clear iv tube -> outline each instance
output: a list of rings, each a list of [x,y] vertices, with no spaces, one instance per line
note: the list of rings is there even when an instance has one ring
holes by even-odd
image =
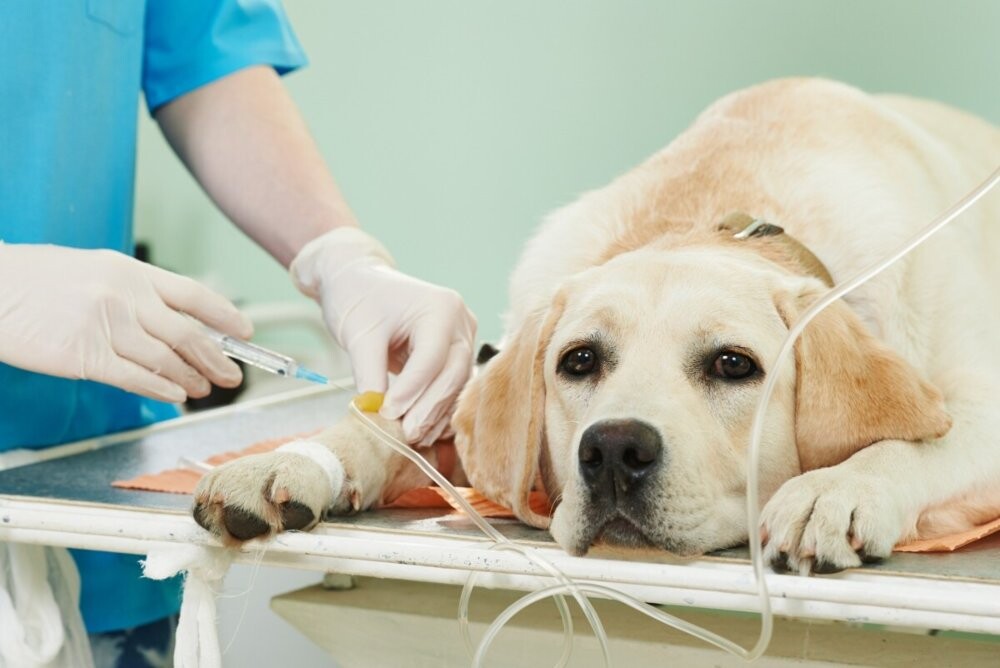
[[[821,312],[831,304],[870,280],[911,252],[969,208],[1000,182],[1000,166],[984,182],[885,258],[864,269],[840,284],[833,287],[813,303],[790,329],[767,375],[763,389],[755,411],[747,455],[747,486],[746,511],[751,559],[758,588],[763,613],[766,607],[767,613],[764,618],[767,623],[766,635],[763,628],[757,644],[750,652],[751,657],[760,656],[769,642],[771,631],[770,603],[763,572],[762,545],[755,535],[759,528],[760,519],[758,474],[760,445],[762,436],[764,419],[777,382],[779,368],[786,362],[794,347],[795,343],[808,324]]]
[[[560,584],[526,594],[516,601],[492,623],[474,653],[473,667],[481,666],[490,645],[506,623],[519,611],[544,598],[554,597],[563,623],[564,633],[563,651],[557,665],[561,667],[567,665],[572,643],[572,622],[561,595],[568,592],[578,602],[599,643],[606,667],[612,665],[607,635],[594,607],[583,593],[587,592],[620,601],[661,623],[690,634],[737,656],[747,659],[755,658],[750,652],[724,637],[685,621],[626,594],[603,586],[589,583],[577,583],[564,574],[553,564],[532,549],[510,541],[486,521],[454,488],[446,478],[410,447],[400,442],[369,418],[352,401],[350,409],[380,440],[412,461],[437,484],[448,493],[470,518],[494,543],[493,548],[518,552],[550,574]],[[461,595],[459,609],[459,620],[466,643],[472,647],[468,626],[468,605],[477,576],[477,572],[472,572],[466,582]],[[763,623],[761,651],[766,647],[770,637],[771,620],[769,605]]]
[[[484,534],[493,540],[496,548],[519,552],[557,580],[577,601],[601,646],[602,653],[606,666],[612,666],[606,633],[596,611],[588,599],[580,592],[575,583],[547,560],[530,548],[516,544],[508,539],[485,520],[451,484],[443,475],[410,447],[400,442],[370,419],[352,401],[350,409],[377,437],[394,450],[408,458],[436,483],[449,494]],[[567,666],[572,643],[572,621],[564,600],[557,594],[555,600],[564,628],[564,647],[557,666]],[[459,619],[467,644],[471,641],[468,632],[468,600],[474,578],[474,573],[467,582],[462,594]]]

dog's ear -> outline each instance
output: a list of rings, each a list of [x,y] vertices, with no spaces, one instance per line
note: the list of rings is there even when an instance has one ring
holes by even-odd
[[[472,485],[491,500],[512,509],[517,517],[527,524],[546,529],[551,519],[535,512],[529,507],[528,496],[538,477],[539,459],[544,438],[544,407],[545,401],[544,358],[554,329],[562,313],[564,299],[560,293],[546,311],[531,316],[467,385],[459,398],[453,424],[456,434],[455,442],[466,473]]]
[[[806,471],[840,463],[862,448],[885,439],[916,441],[941,437],[951,428],[951,418],[945,411],[942,394],[912,366],[868,332],[860,320],[845,303],[838,301],[826,308],[805,329],[796,344],[796,437],[801,469]],[[777,297],[778,311],[789,327],[824,290],[811,280],[812,285]]]

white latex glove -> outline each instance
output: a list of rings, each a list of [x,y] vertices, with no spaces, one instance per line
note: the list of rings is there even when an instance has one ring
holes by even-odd
[[[392,420],[402,417],[403,433],[411,444],[428,445],[451,434],[449,425],[455,399],[471,373],[476,320],[455,291],[421,281],[395,270],[390,254],[374,239],[356,227],[339,227],[306,244],[289,268],[297,288],[320,302],[329,330],[350,355],[358,391],[386,392],[380,415]],[[387,390],[389,372],[400,373]]]
[[[146,264],[122,254],[106,250],[85,250],[47,245],[0,243],[0,362],[40,373],[69,378],[95,380],[155,399],[173,402],[206,395],[210,390],[209,381],[224,387],[237,386],[243,377],[239,369],[186,313],[221,331],[245,339],[253,333],[251,322],[223,297],[192,280]]]

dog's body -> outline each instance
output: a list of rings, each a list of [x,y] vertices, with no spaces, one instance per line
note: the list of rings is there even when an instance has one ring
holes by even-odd
[[[641,166],[553,215],[533,238],[512,278],[507,333],[498,356],[485,365],[462,393],[453,424],[463,465],[474,486],[536,526],[550,526],[525,503],[529,488],[544,488],[558,504],[550,528],[557,541],[570,552],[583,553],[597,540],[626,545],[652,545],[688,555],[746,542],[744,449],[762,380],[791,322],[833,281],[842,281],[887,254],[1000,165],[1000,132],[982,121],[934,103],[894,97],[872,97],[845,86],[820,80],[781,80],[729,95],[708,109],[684,134]],[[1000,514],[1000,419],[997,334],[1000,330],[1000,198],[997,193],[917,251],[822,314],[797,343],[796,363],[783,368],[765,427],[761,459],[762,527],[771,561],[799,570],[837,570],[887,555],[896,541],[959,530]],[[320,466],[308,456],[282,452],[238,460],[209,474],[199,487],[196,519],[230,541],[314,524],[325,510],[366,509],[428,481],[350,416],[315,439],[333,451],[344,468],[342,489],[335,497]],[[733,235],[754,218],[785,229],[740,240]]]

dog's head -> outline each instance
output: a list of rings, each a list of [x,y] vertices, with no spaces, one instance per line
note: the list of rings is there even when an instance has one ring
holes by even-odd
[[[819,280],[794,273],[753,251],[735,246],[693,244],[670,248],[647,247],[623,253],[566,281],[548,308],[529,317],[469,384],[461,398],[454,422],[464,466],[473,484],[491,498],[512,508],[522,520],[537,527],[549,527],[549,518],[531,511],[526,500],[530,489],[542,486],[557,505],[550,526],[554,538],[571,553],[583,554],[597,541],[623,546],[655,546],[680,554],[694,554],[745,542],[748,533],[744,513],[746,446],[763,380],[792,322],[825,288]],[[846,304],[836,302],[813,321],[796,344],[796,363],[783,368],[767,415],[760,459],[760,490],[765,500],[786,480],[800,472],[840,462],[867,445],[886,439],[917,440],[942,436],[951,425],[939,393],[903,359],[871,336]]]

